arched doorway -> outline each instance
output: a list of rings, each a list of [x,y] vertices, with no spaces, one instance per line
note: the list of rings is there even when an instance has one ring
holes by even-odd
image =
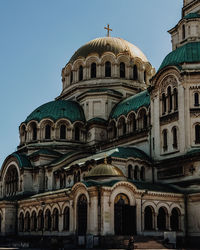
[[[180,221],[179,223],[180,212],[177,208],[173,208],[171,214],[170,219],[170,223],[172,231],[178,231],[179,229],[179,225]]]
[[[166,213],[165,208],[161,207],[158,212],[157,221],[157,226],[159,230],[166,230]]]
[[[85,195],[83,194],[78,198],[77,209],[77,224],[78,234],[81,235],[85,235],[87,232],[87,199]]]
[[[144,226],[145,230],[152,230],[153,228],[153,209],[149,206],[148,205],[145,209],[144,214]]]
[[[115,235],[132,235],[136,234],[136,211],[135,206],[130,206],[130,203],[128,197],[124,194],[118,194],[115,199],[114,204],[114,225]]]

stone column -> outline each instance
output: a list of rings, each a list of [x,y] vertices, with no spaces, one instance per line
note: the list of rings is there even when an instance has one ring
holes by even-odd
[[[141,218],[142,220],[141,215],[142,214],[141,211],[142,207],[141,206],[141,197],[140,199],[136,199],[136,214],[137,222],[137,226],[136,231],[137,229],[137,234],[141,235],[140,234],[142,233],[142,229],[141,224],[142,221]]]
[[[97,190],[92,190],[90,191],[89,192],[90,198],[89,213],[88,220],[89,218],[88,228],[87,232],[91,234],[96,235],[98,234],[98,194]]]

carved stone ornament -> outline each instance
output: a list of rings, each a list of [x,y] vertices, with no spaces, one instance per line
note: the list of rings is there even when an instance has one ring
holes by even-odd
[[[178,86],[177,80],[174,78],[176,77],[174,77],[170,75],[171,76],[169,76],[165,78],[164,79],[161,84],[160,87],[161,93],[165,92],[167,88],[169,85],[173,87],[171,88],[174,88]]]

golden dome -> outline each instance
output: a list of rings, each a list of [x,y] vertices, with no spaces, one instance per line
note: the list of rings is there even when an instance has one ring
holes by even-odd
[[[100,56],[105,52],[111,52],[115,54],[116,56],[120,54],[128,54],[133,58],[137,57],[141,59],[144,62],[148,62],[147,58],[139,48],[127,41],[121,38],[109,37],[101,37],[90,41],[78,49],[71,58],[69,62],[73,63],[73,62],[79,58],[85,58],[91,54],[95,53],[99,55]]]
[[[117,167],[107,163],[107,162],[102,163],[104,164],[100,164],[95,167],[89,171],[88,176],[87,174],[86,178],[90,178],[107,177],[124,177],[124,175],[122,171]]]

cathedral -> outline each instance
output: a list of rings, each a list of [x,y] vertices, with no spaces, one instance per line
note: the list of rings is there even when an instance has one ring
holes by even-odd
[[[172,43],[172,52],[165,57],[157,72],[140,49],[126,40],[110,36],[110,27],[106,27],[108,33],[106,37],[97,38],[85,44],[76,51],[62,70],[62,92],[55,99],[36,108],[19,126],[20,141],[16,151],[12,153],[4,160],[0,174],[0,236],[15,235],[26,237],[78,237],[79,244],[84,244],[87,235],[92,235],[96,242],[110,237],[131,235],[150,236],[163,236],[164,232],[176,232],[177,237],[198,240],[200,236],[200,0],[183,0],[182,19],[169,32]]]

